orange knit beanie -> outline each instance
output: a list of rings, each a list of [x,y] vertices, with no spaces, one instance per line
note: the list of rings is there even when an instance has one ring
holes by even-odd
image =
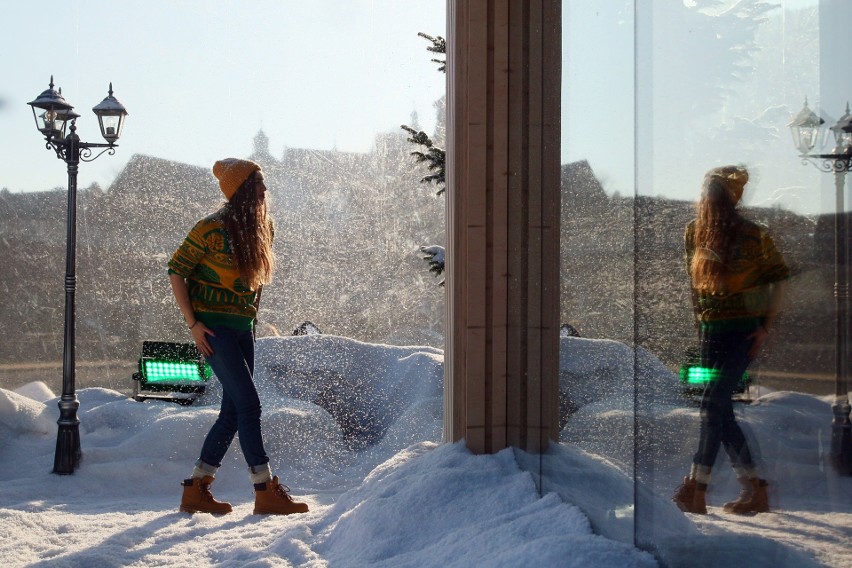
[[[226,158],[215,163],[213,167],[213,174],[219,181],[221,190],[227,199],[230,200],[239,188],[252,173],[261,169],[260,165],[252,161],[234,158]]]
[[[717,178],[721,181],[734,203],[738,203],[742,196],[745,186],[749,180],[749,174],[747,169],[743,166],[730,165],[711,169],[706,175],[708,177],[713,177]]]

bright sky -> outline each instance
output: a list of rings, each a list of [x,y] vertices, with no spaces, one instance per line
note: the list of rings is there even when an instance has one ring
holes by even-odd
[[[253,137],[261,127],[270,138],[270,151],[279,157],[286,147],[368,151],[376,133],[397,129],[416,109],[422,127],[430,132],[434,125],[433,102],[445,92],[445,76],[436,70],[419,32],[446,36],[445,0],[243,0],[161,0],[116,2],[101,0],[46,0],[39,3],[9,2],[0,21],[0,77],[0,186],[15,191],[43,190],[65,185],[64,165],[45,149],[26,104],[46,88],[51,74],[80,114],[77,131],[85,141],[101,142],[91,107],[103,100],[110,80],[130,115],[117,154],[80,167],[80,187],[95,181],[106,187],[135,152],[202,166],[226,156],[251,154]],[[840,83],[828,86],[825,72],[833,62],[819,62],[819,42],[831,35],[834,43],[849,35],[809,29],[807,38],[793,37],[796,9],[815,6],[819,0],[767,0],[778,7],[759,28],[757,70],[723,86],[730,92],[724,103],[703,96],[700,62],[718,59],[711,36],[701,36],[709,22],[683,12],[690,0],[656,3],[635,23],[634,0],[564,0],[562,162],[587,159],[609,193],[634,194],[637,162],[639,166],[639,193],[694,200],[704,171],[719,164],[745,162],[754,173],[745,200],[762,205],[778,204],[805,213],[833,207],[832,178],[798,161],[785,125],[807,94],[813,107],[832,122],[840,116],[845,97],[852,97],[852,75],[835,75]],[[635,98],[638,69],[640,96]],[[55,15],[46,26],[44,14]]]
[[[79,185],[84,188],[94,180],[106,187],[132,154],[141,153],[203,166],[225,156],[251,154],[253,137],[261,127],[270,138],[270,151],[278,157],[288,147],[368,151],[377,132],[395,130],[417,110],[421,126],[429,132],[434,125],[433,103],[445,92],[445,76],[437,71],[420,33],[445,36],[445,0],[316,0],[308,2],[292,0],[155,0],[118,2],[101,0],[47,0],[40,2],[3,2],[0,15],[0,128],[0,186],[15,192],[41,190],[67,185],[64,165],[48,150],[36,129],[28,103],[48,87],[50,75],[79,114],[78,133],[85,142],[102,142],[92,108],[104,98],[111,80],[116,96],[130,112],[117,154],[80,167]]]

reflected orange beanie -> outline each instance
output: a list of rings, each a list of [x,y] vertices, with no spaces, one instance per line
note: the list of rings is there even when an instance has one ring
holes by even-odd
[[[227,199],[230,200],[239,188],[252,173],[261,169],[260,165],[252,161],[234,158],[226,158],[215,163],[213,167],[213,174],[218,179],[221,190]]]
[[[732,199],[736,204],[741,199],[745,186],[749,180],[748,170],[743,166],[737,166],[731,165],[711,169],[706,175],[708,177],[714,177],[720,179]]]

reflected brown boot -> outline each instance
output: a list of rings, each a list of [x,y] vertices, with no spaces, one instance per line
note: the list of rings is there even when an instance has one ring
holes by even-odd
[[[183,490],[183,494],[179,510],[182,512],[191,513],[202,512],[216,514],[224,514],[232,512],[232,507],[230,503],[217,501],[212,495],[210,491],[210,486],[214,479],[211,475],[203,478],[191,478],[187,479],[182,482]]]
[[[767,489],[768,485],[768,481],[754,477],[756,478],[738,478],[743,487],[739,496],[736,500],[724,504],[723,509],[726,513],[745,515],[754,513],[769,512],[768,497]]]
[[[306,503],[295,502],[289,494],[290,489],[286,486],[280,484],[278,476],[274,476],[272,480],[264,483],[259,483],[254,485],[256,499],[255,503],[254,514],[265,514],[286,515],[296,513],[307,513],[309,509]]]
[[[706,503],[706,494],[707,484],[699,483],[694,479],[689,477],[685,477],[683,482],[677,489],[672,499],[681,511],[698,514],[707,514]]]

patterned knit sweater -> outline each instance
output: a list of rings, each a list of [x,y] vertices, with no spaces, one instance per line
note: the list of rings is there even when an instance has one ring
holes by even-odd
[[[251,330],[257,314],[255,303],[257,299],[257,291],[248,289],[241,281],[235,258],[231,251],[230,240],[217,212],[200,221],[194,226],[168,263],[168,274],[177,274],[187,280],[189,294],[196,317],[207,326],[222,325],[241,330]]]
[[[756,223],[745,221],[729,263],[723,292],[696,291],[698,302],[696,314],[702,328],[714,330],[749,330],[758,327],[768,312],[770,293],[769,285],[787,279],[789,275],[789,269],[767,231]],[[695,219],[686,226],[685,234],[686,264],[688,274],[694,255],[701,254],[712,260],[720,257],[713,251],[695,248]]]

